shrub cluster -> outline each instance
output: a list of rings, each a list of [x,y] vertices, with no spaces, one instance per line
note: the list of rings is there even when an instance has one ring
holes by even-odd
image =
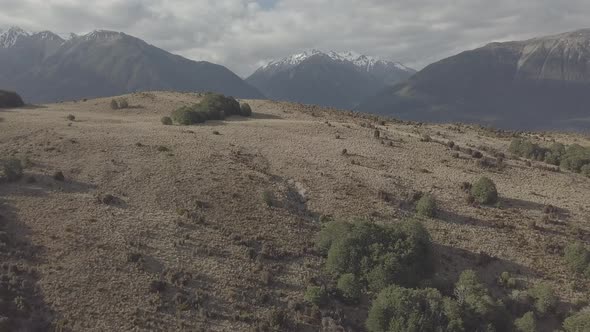
[[[111,100],[110,105],[111,109],[115,110],[120,109],[124,109],[129,108],[129,104],[127,100],[127,99],[122,98],[118,100],[114,99]]]
[[[563,327],[566,332],[571,332],[590,331],[590,308],[586,308],[586,309],[579,312],[567,318],[563,323]]]
[[[237,115],[246,116],[251,116],[252,112],[251,107],[247,104],[240,105],[233,97],[227,97],[220,94],[215,94],[211,93],[204,96],[201,102],[190,106],[184,106],[172,112],[171,117],[176,123],[183,125],[190,125],[204,122],[208,120],[223,120],[227,116]]]
[[[17,93],[8,91],[0,90],[0,108],[20,107],[24,106],[24,103],[22,99]]]
[[[408,221],[396,226],[384,226],[362,221],[351,223],[333,221],[326,224],[317,237],[316,246],[321,253],[327,256],[326,270],[337,278],[351,273],[361,286],[366,286],[373,291],[379,291],[393,284],[408,286],[414,286],[431,273],[433,269],[431,257],[431,243],[430,236],[424,227],[416,221]]]
[[[518,156],[545,162],[552,165],[560,166],[560,167],[574,172],[581,173],[586,176],[590,177],[590,148],[582,146],[578,144],[574,144],[567,146],[560,143],[554,143],[548,148],[542,147],[525,139],[517,138],[512,141],[509,148],[510,152]]]

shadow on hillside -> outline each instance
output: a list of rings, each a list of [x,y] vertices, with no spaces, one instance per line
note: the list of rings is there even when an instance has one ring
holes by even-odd
[[[451,224],[464,225],[496,229],[500,229],[506,227],[504,223],[496,221],[487,221],[477,218],[469,216],[464,216],[456,213],[452,211],[439,211],[436,218],[443,221]]]
[[[488,253],[484,252],[474,252],[459,248],[438,244],[434,244],[434,251],[438,257],[436,270],[440,272],[447,280],[451,282],[451,286],[458,280],[461,273],[468,269],[472,269],[476,270],[480,279],[488,286],[497,286],[497,279],[502,272],[508,272],[517,277],[524,280],[539,277],[538,273],[530,268],[512,261],[492,256]],[[525,287],[524,281],[521,281],[520,287]]]
[[[44,174],[39,174],[29,175],[25,174],[25,177],[18,182],[12,183],[6,183],[2,186],[11,189],[14,195],[23,196],[39,197],[48,195],[52,192],[75,193],[82,193],[91,191],[97,189],[96,185],[89,184],[82,182],[71,180],[66,178],[65,181],[57,181],[51,176]]]
[[[543,210],[545,206],[546,205],[538,203],[519,199],[511,198],[502,198],[501,200],[501,204],[502,204],[504,208],[512,208],[530,210],[534,210],[543,211]]]
[[[9,292],[0,292],[0,299],[3,304],[0,308],[0,316],[7,317],[8,321],[3,322],[3,327],[11,331],[46,331],[53,330],[52,323],[55,319],[55,315],[44,300],[42,294],[36,287],[39,277],[34,267],[40,263],[39,257],[42,253],[43,249],[30,241],[31,231],[25,224],[19,222],[17,210],[8,204],[0,196],[0,260],[2,264],[0,268],[0,280],[10,280],[11,286]]]

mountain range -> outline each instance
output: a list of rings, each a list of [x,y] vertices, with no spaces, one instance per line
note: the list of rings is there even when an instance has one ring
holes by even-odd
[[[0,31],[0,89],[16,91],[28,102],[52,102],[75,99],[116,95],[132,92],[150,90],[201,91],[212,91],[243,98],[265,98],[262,94],[228,69],[222,66],[203,61],[193,61],[165,51],[136,38],[120,32],[98,30],[82,36],[71,35],[67,40],[49,31],[29,33],[19,28],[13,27],[6,31]]]
[[[428,66],[407,81],[385,90],[363,102],[356,110],[387,115],[407,120],[438,122],[467,122],[511,129],[533,129],[590,130],[590,28],[551,36],[535,38],[529,40],[489,44],[481,48],[461,53]]]
[[[260,68],[245,80],[261,91],[268,97],[272,99],[296,102],[348,109],[352,109],[364,99],[388,87],[405,80],[415,73],[415,70],[396,62],[384,60],[351,52],[324,52],[317,50],[311,50],[303,53],[292,55],[279,60],[275,60]]]

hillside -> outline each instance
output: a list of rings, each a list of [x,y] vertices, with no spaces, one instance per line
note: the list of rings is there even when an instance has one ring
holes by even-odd
[[[225,67],[203,61],[193,61],[170,53],[151,45],[137,38],[118,32],[99,30],[80,36],[73,35],[68,41],[48,31],[31,34],[17,28],[13,28],[0,34],[0,88],[18,91],[29,103],[52,102],[115,95],[150,90],[171,90],[184,92],[211,91],[246,98],[263,98],[262,94]]]
[[[314,238],[329,220],[357,221],[360,217],[378,224],[400,227],[413,215],[418,192],[429,193],[438,201],[438,215],[420,219],[432,237],[435,276],[423,284],[440,289],[445,296],[453,297],[453,286],[464,269],[474,269],[494,297],[503,301],[517,317],[534,308],[530,302],[516,309],[508,305],[515,293],[545,282],[556,291],[560,302],[547,316],[538,316],[539,332],[559,329],[562,320],[588,303],[590,281],[570,271],[564,259],[564,248],[575,241],[590,244],[590,178],[563,170],[555,173],[544,163],[509,156],[512,133],[462,125],[427,125],[388,120],[361,114],[281,102],[248,100],[255,114],[250,118],[236,117],[195,126],[164,126],[159,120],[176,108],[200,101],[201,95],[166,92],[145,92],[126,96],[132,108],[111,111],[109,98],[46,105],[22,110],[0,110],[0,159],[17,158],[26,166],[23,178],[14,182],[0,181],[0,275],[19,280],[13,294],[19,325],[76,331],[151,330],[232,331],[265,330],[269,325],[283,331],[350,331],[362,331],[374,293],[365,294],[358,304],[347,304],[331,293],[330,300],[318,309],[303,299],[308,285],[332,284],[323,272],[326,260],[314,247]],[[501,201],[491,207],[466,202],[463,182],[473,183],[483,175],[496,183]],[[553,141],[590,147],[590,138],[574,134],[524,133],[522,137],[542,145],[550,145]],[[513,277],[512,289],[497,284],[502,271]],[[479,150],[485,158],[474,157]]]
[[[317,50],[311,50],[300,54],[295,54],[269,63],[256,71],[246,81],[260,90],[270,99],[295,102],[347,109],[351,109],[358,105],[362,100],[377,93],[387,87],[403,81],[410,77],[415,71],[398,63],[349,52],[338,53],[334,52],[325,53]]]
[[[413,77],[407,82],[385,90],[374,97],[369,98],[358,107],[360,111],[389,115],[408,120],[440,122],[470,122],[510,129],[567,130],[590,130],[590,114],[588,110],[590,105],[590,66],[590,30],[580,30],[574,32],[522,41],[490,44],[478,49],[467,51],[428,66]]]

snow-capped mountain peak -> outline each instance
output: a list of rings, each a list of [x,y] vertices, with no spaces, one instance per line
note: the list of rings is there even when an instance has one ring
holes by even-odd
[[[29,37],[30,35],[29,33],[18,27],[12,27],[5,31],[0,31],[0,48],[8,48],[14,46],[19,39],[23,37]]]
[[[111,31],[107,30],[95,30],[81,37],[83,38],[83,39],[88,41],[93,40],[111,40],[119,38],[123,36],[124,36],[124,34],[120,32]]]
[[[327,57],[335,61],[342,62],[347,62],[352,64],[361,70],[366,71],[371,71],[376,65],[380,65],[388,67],[393,67],[402,71],[413,72],[414,70],[405,66],[400,63],[381,59],[376,57],[364,55],[352,51],[340,52],[331,51],[326,53],[316,49],[312,49],[303,52],[303,53],[294,54],[281,59],[269,62],[269,63],[261,68],[262,70],[275,69],[286,69],[294,67],[300,64],[313,56],[319,55]]]

